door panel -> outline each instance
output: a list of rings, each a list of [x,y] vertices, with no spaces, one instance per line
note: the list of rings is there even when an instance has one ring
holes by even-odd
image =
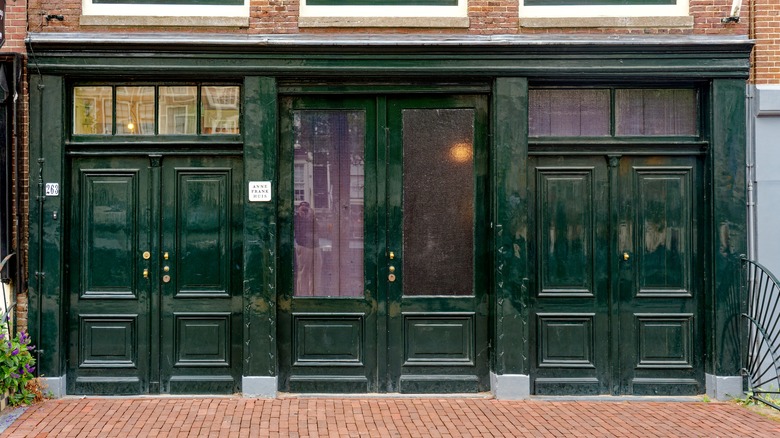
[[[620,345],[625,347],[621,357],[620,389],[622,393],[644,395],[667,394],[698,394],[703,388],[702,354],[701,281],[703,269],[702,252],[695,248],[702,240],[699,224],[700,177],[696,158],[662,158],[622,159],[619,172],[625,184],[619,184],[622,204],[619,240],[622,252],[629,255],[629,260],[621,260],[620,281]]]
[[[289,267],[280,272],[279,314],[280,390],[298,392],[360,392],[377,391],[377,281],[376,276],[377,224],[376,175],[365,170],[376,166],[376,102],[372,99],[353,98],[349,99],[288,98],[282,101],[281,145],[281,174],[293,177],[279,181],[280,228],[287,231],[280,236],[280,266]]]
[[[162,239],[161,252],[161,329],[162,333],[161,358],[161,373],[162,391],[168,393],[232,393],[237,390],[240,380],[241,342],[240,309],[242,273],[241,185],[243,180],[241,172],[240,160],[229,158],[190,158],[168,157],[163,160],[161,194]]]
[[[417,99],[388,99],[388,131],[394,134],[389,137],[387,186],[388,220],[386,265],[388,313],[388,391],[415,393],[477,392],[488,388],[487,305],[487,197],[486,193],[487,157],[486,151],[487,101],[482,95]]]
[[[700,295],[703,286],[695,273],[703,269],[701,253],[697,248],[703,241],[699,218],[700,180],[697,157],[547,157],[532,157],[534,176],[529,182],[536,197],[531,215],[537,233],[530,253],[537,279],[531,299],[534,322],[530,328],[535,357],[532,370],[533,390],[536,394],[698,394],[703,386]]]
[[[68,265],[71,308],[69,347],[68,355],[70,375],[67,381],[69,393],[111,394],[134,394],[147,392],[149,384],[149,348],[144,339],[149,336],[149,284],[143,278],[144,264],[141,255],[149,243],[148,220],[145,213],[148,209],[149,171],[146,160],[130,159],[117,163],[96,159],[75,159],[72,168],[69,228],[70,232]]]
[[[609,345],[607,341],[609,286],[605,260],[608,246],[608,191],[606,166],[603,158],[569,158],[533,157],[534,176],[531,180],[531,191],[534,195],[535,237],[529,260],[536,261],[536,276],[538,282],[530,301],[534,312],[534,319],[529,325],[531,337],[535,341],[536,357],[532,360],[535,394],[600,394],[608,391],[608,377]]]
[[[234,393],[239,387],[241,346],[240,308],[242,265],[240,208],[242,179],[240,160],[228,157],[215,158],[154,157],[150,158],[89,158],[73,160],[70,226],[70,310],[69,392],[93,394],[135,394],[164,392],[213,393]]]

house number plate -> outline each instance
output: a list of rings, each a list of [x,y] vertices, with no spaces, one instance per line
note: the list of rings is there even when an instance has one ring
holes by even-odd
[[[59,196],[59,183],[46,183],[45,186],[45,196]]]

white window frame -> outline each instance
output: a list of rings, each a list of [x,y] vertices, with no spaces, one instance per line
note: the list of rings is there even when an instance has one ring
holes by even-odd
[[[250,0],[244,0],[244,5],[195,5],[127,4],[94,4],[92,0],[82,0],[82,16],[125,16],[130,17],[134,16],[147,17],[236,17],[249,18]]]
[[[607,17],[677,17],[689,15],[689,0],[677,0],[675,5],[571,5],[549,6],[525,6],[524,0],[520,0],[520,7],[519,12],[521,18],[565,18],[586,17],[590,18]]]
[[[391,18],[414,17],[429,17],[433,18],[440,17],[468,17],[468,0],[458,0],[457,6],[434,6],[384,5],[373,6],[353,5],[339,6],[327,5],[309,6],[305,0],[300,0],[300,17],[384,17]]]

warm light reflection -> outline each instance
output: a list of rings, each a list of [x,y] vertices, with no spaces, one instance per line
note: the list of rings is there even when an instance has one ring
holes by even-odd
[[[127,125],[127,130],[131,132],[134,131],[135,125],[131,120]]]
[[[467,142],[460,142],[455,144],[451,147],[449,152],[451,157],[455,162],[460,163],[471,162],[473,153],[472,145]]]

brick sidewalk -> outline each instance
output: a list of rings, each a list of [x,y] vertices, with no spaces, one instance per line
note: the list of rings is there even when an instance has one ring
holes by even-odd
[[[235,398],[95,398],[52,400],[30,408],[4,432],[3,437],[141,437],[152,436],[257,437],[274,436],[307,437],[473,437],[479,436],[532,437],[550,436],[615,437],[780,437],[780,424],[731,403],[630,402],[582,401],[499,401],[487,399],[369,398],[286,398],[270,400]]]

